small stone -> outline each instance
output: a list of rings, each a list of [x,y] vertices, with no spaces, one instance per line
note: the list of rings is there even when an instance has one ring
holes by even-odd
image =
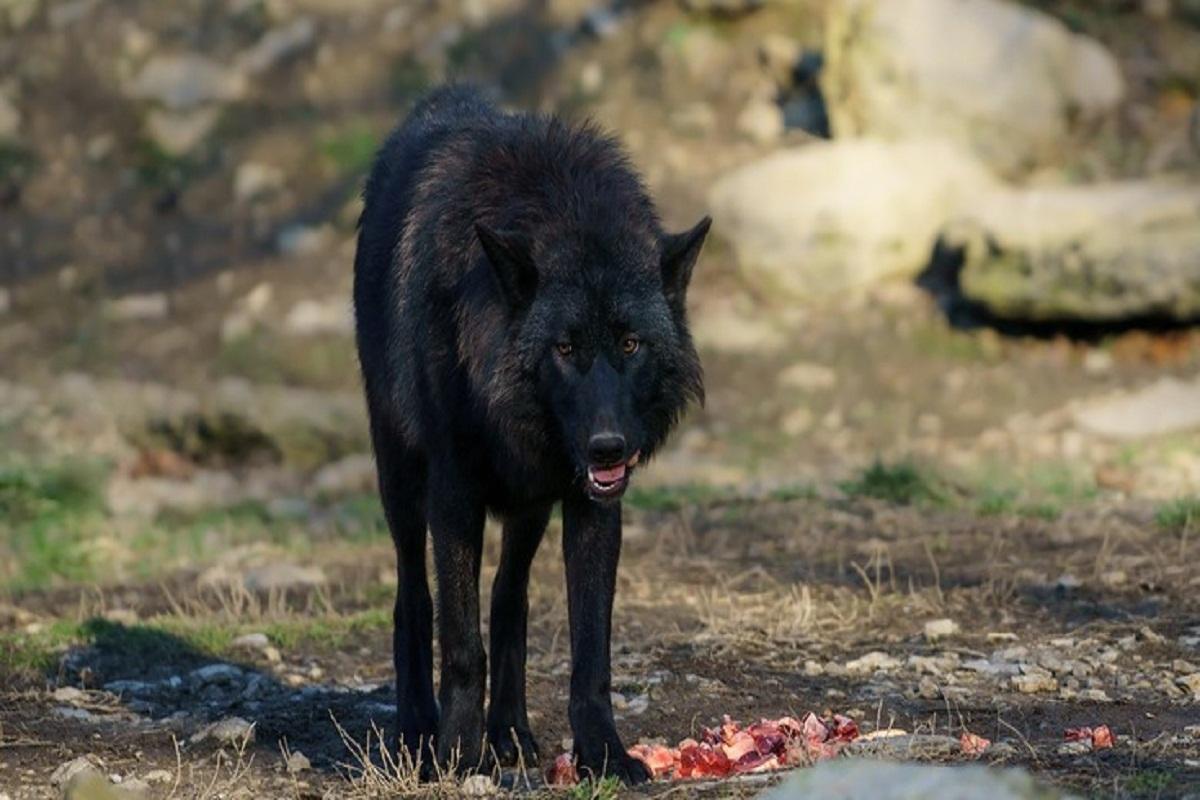
[[[240,668],[231,664],[215,663],[193,670],[189,675],[189,682],[195,686],[230,685],[241,681],[244,674]]]
[[[924,635],[926,639],[933,641],[955,635],[959,632],[960,628],[957,622],[951,619],[943,618],[926,622],[924,626]]]
[[[147,133],[156,145],[166,153],[173,156],[183,156],[198,147],[213,132],[219,117],[219,110],[214,107],[204,107],[186,111],[173,111],[161,109],[153,109],[147,116],[145,122]]]
[[[57,788],[64,788],[74,779],[81,775],[88,774],[93,774],[105,779],[97,758],[89,754],[61,764],[53,771],[50,777],[50,784]]]
[[[1176,684],[1190,692],[1193,697],[1200,698],[1200,672],[1196,672],[1182,676],[1176,678]]]
[[[249,633],[233,639],[232,646],[236,648],[257,651],[263,651],[271,644],[265,633]]]
[[[325,584],[327,579],[323,571],[317,566],[306,567],[286,562],[276,562],[247,570],[243,577],[243,584],[249,591],[282,591],[308,588]]]
[[[176,775],[167,769],[156,769],[144,774],[142,778],[146,783],[153,784],[160,784],[165,785],[174,783]]]
[[[281,662],[282,658],[280,651],[273,646],[269,646],[263,649],[263,654],[268,663],[277,664]]]
[[[267,71],[286,60],[300,54],[311,46],[315,38],[316,26],[310,17],[300,17],[285,25],[269,31],[262,36],[259,41],[242,55],[237,64],[248,75],[255,76]]]
[[[484,797],[492,795],[498,791],[490,776],[479,774],[466,777],[461,784],[460,791],[463,796],[472,797]]]
[[[167,317],[169,309],[169,298],[164,292],[155,292],[154,293],[126,295],[108,303],[107,308],[108,316],[112,319],[118,321],[140,321],[161,320]]]
[[[353,315],[349,298],[336,297],[325,300],[306,299],[299,302],[290,310],[284,321],[284,327],[291,334],[302,336],[325,334],[349,335],[353,330]]]
[[[1082,581],[1075,576],[1068,573],[1060,576],[1056,581],[1055,588],[1061,592],[1070,592],[1082,587]]]
[[[1011,677],[1012,685],[1021,693],[1031,694],[1045,692],[1055,692],[1058,688],[1058,683],[1051,675],[1043,673],[1016,675]]]
[[[752,100],[742,109],[736,120],[736,128],[739,134],[748,140],[763,146],[776,144],[782,137],[785,127],[783,112],[779,105],[769,100]]]
[[[286,771],[290,774],[294,774],[312,769],[311,768],[311,763],[309,758],[299,751],[294,751],[288,754],[286,762]]]
[[[189,110],[210,102],[225,102],[240,99],[247,89],[244,77],[199,54],[176,55],[157,55],[150,58],[126,88],[126,94],[135,99],[152,101],[175,111]]]
[[[283,171],[276,166],[251,161],[240,163],[234,175],[234,195],[237,202],[245,203],[265,197],[279,191],[283,187],[285,178]]]
[[[284,229],[279,235],[277,242],[277,248],[283,255],[310,255],[320,252],[328,246],[334,236],[332,230],[328,225],[314,226],[293,225]]]
[[[846,662],[845,668],[848,673],[858,675],[867,674],[877,671],[892,671],[901,665],[899,660],[881,651],[871,651],[856,659]]]
[[[941,694],[938,683],[929,676],[925,676],[920,680],[917,693],[921,698],[932,700],[940,698]]]
[[[68,686],[56,689],[51,695],[56,702],[72,705],[79,705],[87,701],[88,697],[87,693],[77,688]]]
[[[191,737],[189,741],[194,745],[212,738],[222,745],[233,744],[240,744],[254,739],[254,724],[240,717],[234,716],[219,720],[203,728]]]

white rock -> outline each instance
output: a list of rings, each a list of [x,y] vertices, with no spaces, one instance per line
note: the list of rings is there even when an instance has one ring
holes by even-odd
[[[1185,321],[1200,312],[1200,186],[1160,178],[1099,184],[1005,189],[980,194],[944,232],[947,243],[964,251],[960,282],[963,293],[1001,317],[1023,319],[1081,319],[1101,322],[1156,315]]]
[[[738,115],[736,122],[736,130],[745,138],[759,145],[773,145],[781,139],[785,128],[783,111],[777,103],[762,99],[756,99],[749,102]]]
[[[1119,439],[1133,439],[1170,433],[1200,427],[1200,379],[1187,382],[1165,377],[1144,388],[1132,393],[1083,403],[1074,413],[1075,422],[1080,428],[1092,433]]]
[[[157,320],[165,319],[169,310],[169,298],[164,292],[127,295],[107,303],[107,313],[112,319],[120,321]]]
[[[234,176],[234,191],[235,199],[240,202],[248,202],[274,193],[280,190],[284,184],[285,177],[282,169],[271,165],[252,161],[239,164]]]
[[[882,651],[871,651],[858,658],[846,662],[845,667],[846,671],[853,675],[869,674],[876,671],[889,671],[897,668],[902,664],[898,659]]]
[[[126,94],[135,99],[155,102],[169,109],[180,111],[192,109],[207,103],[233,101],[241,98],[246,92],[246,79],[237,72],[226,68],[207,57],[197,54],[160,55],[151,57],[126,87]]]
[[[198,147],[212,132],[218,120],[219,110],[214,107],[203,107],[185,111],[174,111],[162,109],[153,109],[146,117],[145,122],[147,134],[164,152],[174,156],[182,156]]]
[[[246,589],[253,591],[264,591],[298,589],[321,585],[327,582],[325,574],[319,567],[313,566],[307,567],[285,562],[276,562],[248,569],[243,577],[243,583]]]
[[[924,626],[924,635],[926,639],[933,641],[954,635],[958,633],[960,629],[958,623],[951,619],[945,618],[926,622]]]
[[[825,30],[825,65],[821,76],[833,130],[837,137],[871,135],[895,138],[943,136],[971,147],[990,163],[1006,170],[1018,170],[1034,162],[1051,160],[1067,147],[1071,123],[1092,121],[1112,111],[1125,95],[1125,85],[1117,62],[1096,39],[1074,33],[1052,16],[1006,0],[837,0],[830,4]]]
[[[1000,770],[979,765],[961,766],[938,766],[926,764],[907,764],[869,759],[839,759],[820,763],[813,768],[800,770],[777,787],[762,795],[763,800],[801,800],[805,798],[838,798],[842,800],[910,800],[914,798],[953,798],[959,800],[1051,800],[1068,797],[1059,791],[1037,784],[1032,776],[1023,770],[1012,769]],[[943,739],[942,747],[954,746],[956,750],[944,750],[949,755],[957,755],[958,740],[953,737],[925,737]]]
[[[741,268],[761,289],[800,298],[827,297],[893,276],[913,277],[927,266],[939,232],[970,201],[996,184],[986,168],[965,151],[943,142],[890,143],[876,140],[829,141],[780,151],[737,169],[716,181],[709,198],[718,234],[730,242]]]
[[[93,774],[104,777],[97,758],[89,754],[60,764],[52,773],[50,777],[50,784],[55,787],[62,788],[82,774]]]
[[[244,742],[253,741],[255,724],[236,716],[222,719],[204,727],[190,738],[190,743],[195,744],[211,739],[223,744],[240,745]]]
[[[232,643],[232,647],[255,651],[263,651],[270,646],[270,640],[264,633],[256,632],[242,635],[234,639]]]
[[[284,321],[285,330],[292,334],[302,336],[321,334],[340,334],[347,335],[353,332],[353,311],[349,298],[336,296],[324,300],[308,299],[299,301],[288,313]]]
[[[493,795],[497,793],[497,788],[490,777],[486,775],[478,774],[464,778],[460,787],[460,792],[463,796],[470,797],[484,797]]]
[[[300,751],[294,751],[289,753],[286,762],[286,771],[290,774],[295,774],[301,772],[311,770],[311,760]]]

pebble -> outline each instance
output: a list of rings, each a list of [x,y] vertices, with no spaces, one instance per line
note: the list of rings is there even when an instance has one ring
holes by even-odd
[[[894,657],[882,651],[871,651],[856,659],[846,662],[845,670],[851,674],[861,675],[877,671],[888,671],[893,670],[900,666],[900,661]]]
[[[243,676],[243,671],[234,665],[221,663],[215,663],[193,670],[189,675],[189,682],[198,686],[221,685],[229,685],[239,682]]]
[[[191,737],[189,741],[193,744],[199,743],[211,738],[222,744],[240,744],[246,741],[254,741],[254,724],[240,717],[234,717],[225,718],[206,726]]]
[[[957,634],[960,630],[958,623],[951,619],[945,618],[927,621],[924,626],[924,634],[926,639],[933,641]]]
[[[460,792],[463,796],[472,797],[483,797],[492,795],[497,792],[497,788],[488,775],[472,775],[465,778],[460,787]]]
[[[232,645],[236,648],[260,651],[264,651],[271,644],[265,633],[255,632],[257,633],[250,633],[240,636],[233,640]]]
[[[1029,694],[1044,692],[1055,692],[1058,688],[1058,683],[1051,675],[1043,673],[1013,675],[1010,680],[1012,684],[1019,692]]]
[[[81,756],[61,764],[53,771],[50,777],[50,784],[55,787],[63,788],[74,779],[83,774],[91,773],[104,778],[103,773],[100,769],[97,757],[90,755]]]
[[[311,760],[300,751],[293,751],[287,756],[286,765],[286,771],[290,774],[294,774],[312,769],[311,768]]]

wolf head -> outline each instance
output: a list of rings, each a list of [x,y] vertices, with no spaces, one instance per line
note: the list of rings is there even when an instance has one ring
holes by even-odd
[[[688,231],[675,235],[660,233],[656,222],[634,228],[621,224],[591,231],[532,226],[525,230],[504,230],[477,223],[475,231],[510,315],[512,365],[506,374],[523,384],[520,394],[537,398],[526,413],[537,416],[542,437],[574,471],[573,481],[598,502],[619,499],[639,462],[649,458],[662,443],[690,400],[703,401],[702,370],[686,324],[686,294],[693,269],[712,221],[706,217]]]

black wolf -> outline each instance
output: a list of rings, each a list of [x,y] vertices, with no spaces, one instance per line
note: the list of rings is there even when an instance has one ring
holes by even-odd
[[[703,400],[702,372],[686,323],[685,291],[710,223],[707,217],[685,234],[666,235],[646,190],[617,144],[590,125],[572,126],[550,117],[500,112],[476,89],[449,86],[426,97],[383,145],[366,186],[355,267],[357,340],[384,508],[397,550],[399,578],[394,637],[399,741],[415,755],[430,752],[444,764],[455,751],[467,769],[480,764],[489,747],[502,763],[537,756],[524,702],[528,572],[554,503],[562,503],[572,665],[569,715],[579,767],[637,783],[649,777],[642,763],[626,755],[614,723],[610,701],[611,612],[621,540],[620,498],[636,466],[654,454],[690,400]],[[488,661],[480,635],[479,578],[485,514],[503,520],[502,554],[491,604],[490,665],[491,703],[483,714]],[[440,686],[436,704],[432,676],[432,607],[424,560],[427,525],[432,532],[439,602]]]

